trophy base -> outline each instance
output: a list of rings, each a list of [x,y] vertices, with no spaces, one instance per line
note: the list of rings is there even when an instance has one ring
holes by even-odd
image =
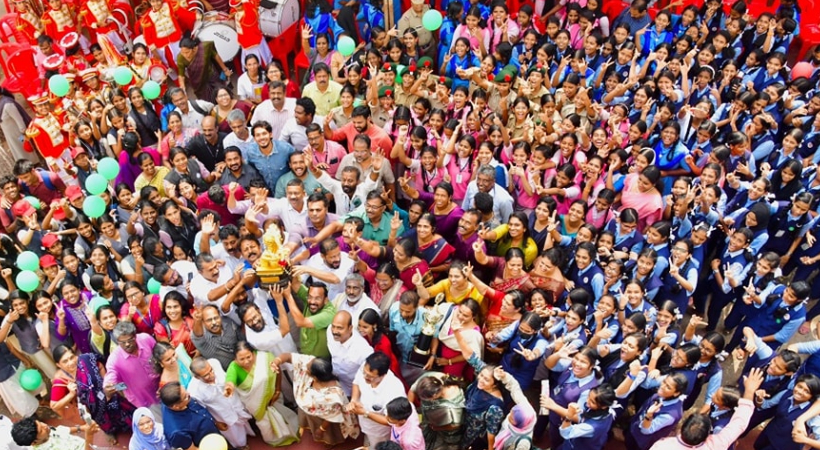
[[[276,273],[267,271],[257,271],[256,274],[259,279],[259,283],[260,287],[267,289],[275,285],[277,285],[283,288],[287,286],[290,283],[291,277],[289,272],[280,273]]]
[[[429,349],[425,354],[415,347],[410,354],[408,360],[408,364],[416,367],[423,368],[428,363],[430,355]]]

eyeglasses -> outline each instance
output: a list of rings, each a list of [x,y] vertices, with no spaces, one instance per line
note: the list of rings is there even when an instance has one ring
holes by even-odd
[[[134,293],[127,295],[126,296],[127,299],[133,299],[140,298],[138,297],[145,295],[141,292],[134,292]]]
[[[372,211],[380,209],[385,207],[387,205],[380,205],[376,206],[376,205],[367,204],[366,203],[365,208],[367,211]]]
[[[133,344],[136,340],[136,336],[132,336],[132,337],[122,340],[118,339],[117,342],[118,344],[123,345],[128,345]]]

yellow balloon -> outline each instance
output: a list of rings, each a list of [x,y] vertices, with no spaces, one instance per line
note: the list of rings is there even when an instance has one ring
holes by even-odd
[[[227,442],[223,436],[217,433],[213,433],[208,435],[203,438],[198,446],[200,450],[227,450],[228,446]]]

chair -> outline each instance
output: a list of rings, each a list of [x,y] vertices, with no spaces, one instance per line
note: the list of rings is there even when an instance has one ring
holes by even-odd
[[[12,43],[12,37],[17,44],[35,45],[35,43],[30,41],[26,35],[22,32],[17,30],[17,24],[18,14],[14,13],[8,13],[1,17],[0,18],[0,40],[4,43]]]
[[[602,11],[610,20],[610,23],[613,23],[620,13],[630,8],[630,3],[625,2],[620,0],[614,0],[604,5]]]
[[[799,44],[796,60],[798,62],[804,60],[808,51],[815,46],[820,45],[820,25],[816,24],[801,24],[800,34],[796,40]]]
[[[13,93],[19,93],[27,98],[40,92],[40,85],[38,81],[40,77],[34,61],[34,51],[30,46],[13,43],[4,43],[0,45],[0,66],[5,74],[5,78],[0,85],[4,88]]]

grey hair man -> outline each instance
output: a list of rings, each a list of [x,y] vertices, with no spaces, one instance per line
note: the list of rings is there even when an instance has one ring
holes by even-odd
[[[506,223],[513,211],[513,200],[508,191],[497,184],[496,181],[499,172],[497,168],[491,165],[483,165],[478,168],[476,179],[470,182],[466,191],[462,206],[465,211],[474,207],[474,197],[479,192],[483,192],[492,196],[494,201],[493,206],[493,210],[495,215],[500,218],[502,223]]]

